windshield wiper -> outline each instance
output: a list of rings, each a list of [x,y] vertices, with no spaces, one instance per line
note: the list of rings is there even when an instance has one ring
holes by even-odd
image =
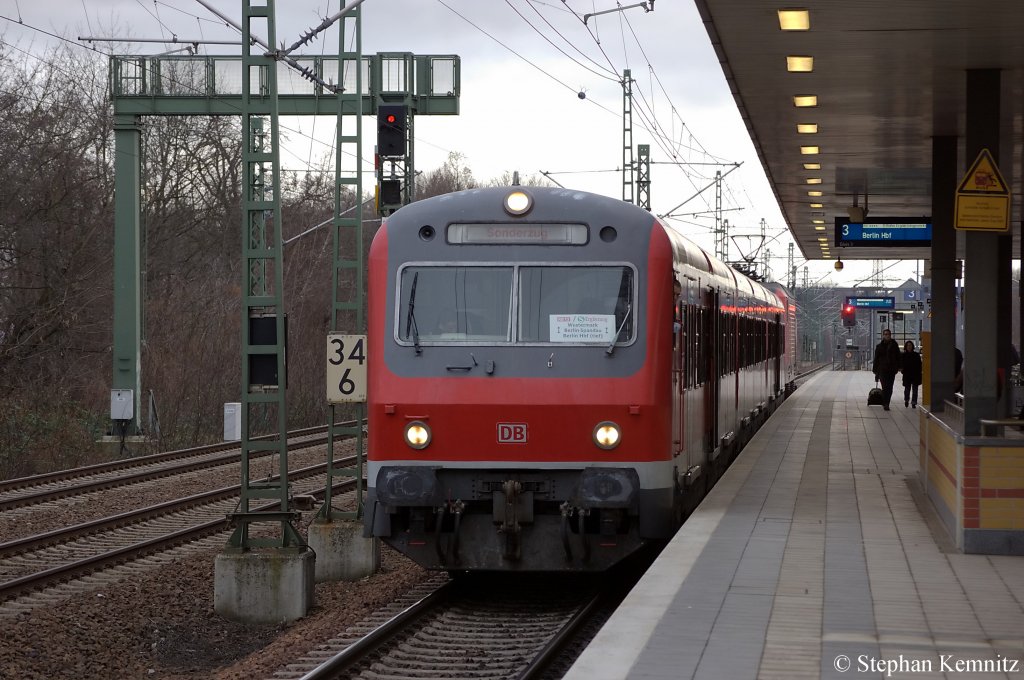
[[[414,346],[416,354],[421,354],[421,345],[420,347],[418,328],[414,312],[416,292],[417,288],[419,272],[415,272],[411,287],[409,301],[407,306],[407,310],[406,329],[407,327],[406,340],[411,330],[413,336]]]
[[[627,304],[626,308],[626,312],[610,344],[606,350],[606,355],[612,355],[615,349],[616,343],[622,330],[630,316],[632,307],[631,304]]]

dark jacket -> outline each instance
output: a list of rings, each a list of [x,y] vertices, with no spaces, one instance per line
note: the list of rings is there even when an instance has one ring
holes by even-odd
[[[887,374],[894,376],[900,369],[901,352],[898,343],[891,339],[887,341],[884,340],[877,345],[875,350],[873,364],[873,371],[876,376]]]
[[[912,350],[908,352],[904,351],[901,356],[903,378],[902,382],[904,386],[919,385],[922,383],[922,362],[920,354]]]

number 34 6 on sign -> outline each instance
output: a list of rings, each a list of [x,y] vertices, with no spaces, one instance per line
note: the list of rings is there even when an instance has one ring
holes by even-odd
[[[327,341],[326,391],[328,403],[341,403],[366,402],[367,371],[366,366],[366,335],[328,334]]]

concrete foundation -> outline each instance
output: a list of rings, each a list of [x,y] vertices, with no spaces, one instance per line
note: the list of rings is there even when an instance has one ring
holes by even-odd
[[[124,437],[123,444],[121,436],[106,435],[97,440],[97,444],[109,458],[116,459],[146,455],[157,452],[150,447],[155,441],[143,435],[132,435]]]
[[[316,520],[309,526],[307,540],[310,547],[316,553],[315,578],[316,582],[340,581],[353,581],[374,574],[380,566],[380,544],[378,538],[364,538],[362,534],[363,528],[360,522],[336,519],[329,521]]]
[[[312,551],[305,549],[285,549],[279,548],[242,551],[229,549],[217,555],[215,563],[214,586],[214,605],[216,613],[226,618],[247,623],[280,623],[293,621],[306,615],[314,602],[314,574],[316,557]]]

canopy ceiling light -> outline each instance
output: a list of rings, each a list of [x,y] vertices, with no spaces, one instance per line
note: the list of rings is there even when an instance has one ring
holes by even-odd
[[[784,31],[796,31],[809,30],[809,10],[801,8],[784,8],[777,11],[780,29]]]
[[[791,72],[808,73],[813,71],[813,57],[808,55],[790,55],[786,57],[787,67],[787,71]]]

